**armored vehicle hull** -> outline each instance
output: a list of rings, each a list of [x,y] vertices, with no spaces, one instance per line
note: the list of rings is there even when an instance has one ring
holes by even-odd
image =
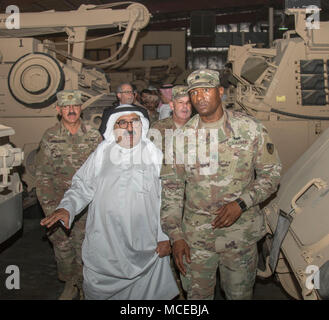
[[[329,158],[329,129],[327,129],[316,141],[287,171],[282,177],[277,196],[263,209],[269,234],[265,244],[271,251],[270,259],[267,259],[267,269],[268,275],[275,273],[288,293],[296,298],[313,299],[329,299],[329,216],[328,212],[329,196],[329,172],[328,168]],[[280,247],[280,238],[282,243],[279,256],[276,263],[274,251]],[[261,271],[259,275],[265,275]]]

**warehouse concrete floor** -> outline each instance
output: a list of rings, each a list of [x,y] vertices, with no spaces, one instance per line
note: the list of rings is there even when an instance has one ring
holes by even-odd
[[[23,229],[5,243],[0,245],[0,300],[54,300],[58,298],[64,288],[64,284],[57,279],[56,265],[51,245],[46,237],[45,228],[40,226],[40,220],[44,216],[39,205],[35,205],[24,211],[24,224]],[[254,300],[287,300],[291,299],[276,281],[271,278],[265,281],[257,279],[255,287]],[[19,280],[19,289],[8,289],[5,284],[12,282],[9,277],[13,274],[9,266],[18,266],[20,275]],[[222,299],[218,293],[216,299]]]

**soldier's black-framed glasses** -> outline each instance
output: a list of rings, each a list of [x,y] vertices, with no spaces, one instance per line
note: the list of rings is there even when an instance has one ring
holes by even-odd
[[[116,122],[117,125],[122,129],[126,129],[128,128],[128,124],[132,124],[130,125],[134,128],[137,128],[141,126],[141,120],[139,119],[132,119],[131,121],[121,120]]]

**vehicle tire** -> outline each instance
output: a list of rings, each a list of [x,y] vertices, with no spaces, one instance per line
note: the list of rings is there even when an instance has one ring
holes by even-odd
[[[44,53],[31,53],[23,56],[16,61],[11,68],[8,77],[8,87],[12,96],[20,103],[27,107],[34,109],[39,109],[47,107],[56,101],[56,93],[64,88],[65,80],[64,72],[56,59],[49,55]]]

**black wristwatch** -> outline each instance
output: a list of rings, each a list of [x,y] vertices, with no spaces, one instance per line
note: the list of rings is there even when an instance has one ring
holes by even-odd
[[[244,212],[247,210],[247,206],[245,202],[240,198],[239,198],[235,200],[238,204],[240,207],[243,213]]]

